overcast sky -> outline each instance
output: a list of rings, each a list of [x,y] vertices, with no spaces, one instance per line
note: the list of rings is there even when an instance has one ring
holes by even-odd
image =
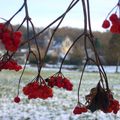
[[[71,0],[28,0],[29,10],[30,17],[31,17],[33,22],[36,27],[44,27],[54,20],[56,18],[65,11]],[[109,11],[117,4],[118,0],[89,0],[90,2],[91,14],[91,18],[92,28],[93,30],[104,31],[104,30],[101,26],[101,25],[103,21],[106,17]],[[72,27],[83,28],[83,14],[82,10],[81,1],[79,1],[79,2],[70,12],[66,17],[64,21],[61,26],[68,26]],[[21,6],[23,2],[23,0],[1,0],[0,5],[0,16],[6,19],[9,19]],[[20,24],[20,23],[24,17],[24,10],[18,14],[12,22],[14,24]]]

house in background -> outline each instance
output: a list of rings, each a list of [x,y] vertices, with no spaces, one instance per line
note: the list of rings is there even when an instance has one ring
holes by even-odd
[[[61,54],[64,56],[65,55],[72,44],[73,43],[69,36],[66,36],[62,42],[61,47]],[[71,49],[69,53],[72,53],[72,49]],[[67,58],[69,58],[69,55],[67,55]]]
[[[72,43],[71,38],[70,40],[69,36],[67,36],[64,38],[60,36],[57,36],[56,38],[55,36],[51,44],[49,49],[48,54],[49,55],[52,57],[52,56],[55,57],[56,56],[58,60],[57,59],[58,63],[65,55]],[[68,55],[67,58],[65,59],[70,58],[68,56],[70,55]]]

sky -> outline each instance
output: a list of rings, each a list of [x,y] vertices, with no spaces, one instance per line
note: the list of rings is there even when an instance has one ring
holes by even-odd
[[[27,0],[28,2],[29,15],[32,19],[33,22],[36,27],[44,27],[48,25],[49,24],[63,13],[72,0]],[[90,4],[91,18],[91,22],[92,30],[97,31],[105,31],[101,26],[103,21],[112,8],[117,4],[118,0],[89,0]],[[83,28],[84,24],[83,13],[82,9],[81,0],[80,0],[74,8],[68,13],[60,27],[67,26],[75,28]],[[7,19],[8,19],[20,8],[23,3],[23,0],[9,0],[11,1],[5,0],[1,0],[0,5],[0,17]],[[20,24],[23,19],[25,15],[25,13],[24,9],[12,20],[12,24]],[[55,23],[54,27],[56,25]],[[3,21],[2,19],[1,21]]]

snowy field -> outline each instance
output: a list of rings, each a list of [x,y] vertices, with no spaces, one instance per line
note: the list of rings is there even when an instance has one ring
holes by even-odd
[[[74,86],[73,92],[69,92],[62,89],[54,88],[54,94],[53,98],[50,98],[46,100],[34,99],[36,100],[28,100],[26,96],[24,96],[20,91],[21,103],[17,104],[13,102],[13,98],[16,96],[18,79],[20,75],[20,73],[5,71],[0,72],[0,120],[120,120],[120,113],[119,111],[117,115],[111,114],[104,114],[103,112],[99,111],[98,111],[94,113],[89,112],[81,115],[75,115],[74,116],[72,112],[77,103],[77,89],[80,76],[81,72],[77,71],[73,71],[63,70],[63,74],[71,80]],[[99,77],[98,73],[94,72],[86,72],[84,75],[81,88],[80,94],[80,98],[83,102],[84,104],[84,96],[87,95],[92,87],[95,87],[99,79]],[[120,74],[111,73],[107,73],[109,82],[110,83],[110,87],[114,93],[114,97],[119,100],[120,100]],[[26,71],[24,76],[23,77],[21,85],[21,90],[23,86],[24,86],[35,77],[37,73],[34,69],[30,69]],[[42,76],[45,78],[53,74],[58,71],[47,69],[43,69]]]

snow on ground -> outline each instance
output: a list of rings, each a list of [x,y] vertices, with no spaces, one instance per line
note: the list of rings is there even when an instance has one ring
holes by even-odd
[[[104,112],[98,111],[94,113],[89,112],[84,114],[78,115],[73,115],[72,111],[75,106],[76,106],[77,102],[77,90],[80,73],[77,71],[63,70],[63,73],[70,78],[74,85],[74,88],[72,92],[64,91],[66,90],[54,88],[54,97],[46,100],[34,99],[36,100],[28,100],[27,97],[20,93],[21,101],[19,104],[14,103],[13,100],[17,87],[17,83],[16,79],[18,79],[18,76],[13,73],[3,72],[0,73],[1,78],[0,79],[0,120],[120,120],[120,111],[117,115],[111,114],[113,113],[107,114],[102,113]],[[82,83],[80,94],[80,97],[81,101],[84,101],[84,96],[89,93],[89,91],[91,88],[96,86],[97,81],[98,77],[97,73],[85,73]],[[120,86],[119,88],[120,80],[119,82],[120,75],[118,74],[110,74],[112,73],[108,74],[108,75],[111,88],[114,92],[114,96],[119,100],[120,100]],[[25,76],[22,82],[21,86],[24,86],[26,83],[26,79],[30,80],[31,78],[31,72],[28,72]],[[50,71],[53,71],[49,69],[42,69],[46,76]],[[29,71],[33,71],[34,68],[33,68]],[[54,71],[57,69],[52,70]]]
[[[103,66],[104,70],[108,73],[115,73],[116,71],[116,66]],[[86,71],[91,72],[98,72],[98,70],[97,66],[93,65],[89,65],[86,67]],[[118,68],[118,72],[120,72],[120,65]]]
[[[73,70],[78,69],[82,70],[82,67],[84,66],[79,66],[79,67],[75,65],[63,65],[63,69],[61,69],[65,71],[65,70],[69,71],[67,70]],[[57,65],[46,64],[46,66],[41,69],[46,70],[59,70],[60,65],[59,64]],[[86,72],[98,72],[99,71],[97,66],[93,65],[87,65],[85,69]],[[110,73],[115,73],[116,71],[116,66],[103,66],[103,67],[105,71],[105,72]],[[36,68],[33,66],[27,65],[28,67],[29,69],[29,67],[35,70]],[[120,66],[118,66],[118,72],[120,72]]]
[[[66,103],[58,99],[56,100],[53,98],[52,102],[51,100],[44,102],[40,100],[35,100],[29,103],[25,104],[23,103],[17,104],[10,102],[6,101],[6,103],[1,104],[0,107],[0,120],[96,120],[120,120],[120,113],[116,114],[118,115],[109,114],[105,114],[102,112],[97,112],[93,114],[91,113],[87,113],[79,115],[73,115],[72,113],[72,109],[71,109],[68,107],[70,102]],[[60,101],[62,102],[59,102]]]

